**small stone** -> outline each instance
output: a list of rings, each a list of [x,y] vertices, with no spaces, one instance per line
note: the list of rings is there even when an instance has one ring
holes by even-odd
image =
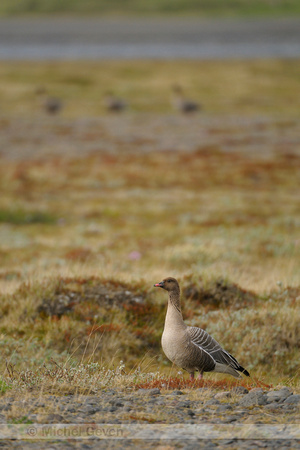
[[[160,394],[160,390],[158,388],[148,389],[147,389],[142,388],[137,391],[138,394],[154,395],[158,395]]]
[[[262,393],[264,392],[262,388],[253,388],[248,392],[251,393]]]
[[[238,386],[234,387],[231,391],[232,394],[240,395],[244,395],[249,393],[249,390],[246,388],[242,386]]]
[[[213,398],[209,400],[205,403],[205,406],[212,405],[220,405],[220,401],[217,399]]]
[[[161,394],[160,389],[156,388],[151,389],[149,391],[149,395],[157,395]]]
[[[296,411],[297,407],[298,409],[298,404],[286,403],[285,402],[281,405],[283,410],[286,411],[291,412]]]
[[[184,393],[183,392],[179,390],[176,390],[172,392],[172,395],[178,396],[179,395],[184,395]]]
[[[218,393],[213,397],[216,399],[220,399],[220,400],[228,398],[232,397],[231,396],[231,392],[227,391],[219,393]]]
[[[271,391],[267,393],[267,399],[268,403],[277,402],[282,402],[290,396],[292,395],[292,393],[288,388],[284,388],[277,391]]]
[[[70,405],[64,410],[71,413],[73,413],[77,411],[73,405]]]
[[[284,404],[296,404],[300,403],[300,395],[298,394],[294,394],[296,395],[292,395],[286,398],[286,401],[285,399]]]
[[[281,407],[282,405],[276,402],[272,402],[274,403],[270,403],[264,406],[266,407],[264,408],[272,410],[273,409],[277,409]]]
[[[222,421],[222,423],[231,423],[236,421],[240,418],[237,416],[226,416]]]
[[[0,423],[4,424],[5,423],[7,422],[5,415],[1,414],[0,415]]]
[[[223,404],[224,405],[220,405],[217,409],[217,412],[223,412],[228,411],[233,409],[231,405]]]
[[[3,405],[2,409],[1,407],[2,411],[9,411],[11,409],[11,405],[9,404],[5,405]]]
[[[187,411],[188,415],[193,416],[195,416],[195,413],[191,410],[190,409]]]
[[[190,402],[188,401],[180,401],[182,402],[178,402],[176,406],[182,408],[190,408]]]
[[[119,407],[123,407],[125,405],[119,400],[117,399],[113,399],[108,402],[113,406]]]
[[[88,415],[90,415],[94,414],[100,410],[100,408],[93,406],[88,404],[88,405],[83,406],[82,408],[78,409],[78,411]]]
[[[238,403],[239,406],[243,406],[247,407],[259,405],[263,405],[267,404],[267,396],[262,393],[263,392],[257,391],[251,392],[251,391],[243,397]]]
[[[50,414],[45,417],[44,418],[44,423],[62,423],[64,421],[64,417],[58,414]]]
[[[148,394],[148,390],[143,388],[139,388],[141,389],[138,389],[137,393],[140,394]]]

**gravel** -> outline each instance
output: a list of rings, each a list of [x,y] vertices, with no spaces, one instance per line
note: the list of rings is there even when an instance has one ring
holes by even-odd
[[[230,396],[225,395],[215,399],[216,393],[211,390],[165,391],[157,389],[130,391],[103,391],[94,396],[75,395],[35,397],[31,394],[26,394],[26,402],[20,401],[20,398],[4,397],[0,398],[0,423],[30,423],[97,424],[177,424],[175,428],[180,424],[235,424],[299,424],[298,410],[300,401],[300,395],[294,394],[288,389],[283,388],[276,391],[265,392],[260,390],[237,394]],[[262,440],[230,440],[202,439],[195,441],[172,440],[172,435],[169,440],[157,441],[139,441],[138,447],[145,448],[155,448],[159,445],[175,448],[240,448],[300,448],[295,441],[274,439]],[[17,444],[23,448],[48,448],[51,442],[51,448],[96,448],[134,448],[134,443],[127,439],[122,442],[115,440],[105,441],[96,439],[85,441],[64,441],[58,442],[40,441],[38,446],[34,447],[37,443],[32,441],[33,447],[28,447],[28,442],[22,441],[11,442],[4,448],[16,448]],[[105,442],[110,444],[105,447]]]

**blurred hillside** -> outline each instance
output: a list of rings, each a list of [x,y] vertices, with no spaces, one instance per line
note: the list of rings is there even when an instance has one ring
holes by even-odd
[[[22,0],[2,0],[0,4],[0,15],[7,15],[34,14],[38,13],[45,14],[51,13],[92,14],[96,13],[101,14],[195,14],[202,16],[214,16],[216,15],[227,16],[291,15],[300,14],[300,4],[298,0],[288,0],[284,1],[278,0],[229,0],[225,2],[222,0],[124,0],[91,0],[87,1],[83,0]]]

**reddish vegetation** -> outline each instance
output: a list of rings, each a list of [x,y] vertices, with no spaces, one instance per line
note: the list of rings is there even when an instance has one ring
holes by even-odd
[[[70,342],[71,338],[71,333],[69,331],[65,331],[64,336],[66,342]]]
[[[185,389],[200,388],[204,387],[214,389],[231,389],[236,386],[245,386],[248,390],[256,387],[269,388],[274,386],[266,384],[264,382],[254,378],[249,380],[245,379],[238,381],[226,379],[222,379],[217,381],[206,379],[190,381],[189,379],[185,379],[177,377],[170,377],[172,378],[164,379],[154,380],[150,382],[142,383],[135,386],[136,389],[144,388],[145,389],[159,388],[160,389]]]
[[[75,248],[65,254],[65,258],[71,260],[77,260],[83,262],[90,258],[92,254],[91,250],[84,248]]]
[[[132,314],[137,318],[147,316],[152,314],[157,310],[156,305],[152,304],[151,304],[128,303],[130,304],[125,304],[123,305],[124,309]]]
[[[141,338],[148,337],[149,339],[149,334],[153,334],[154,330],[146,326],[142,327],[144,328],[135,329],[133,332],[136,337]]]
[[[90,283],[94,281],[98,281],[98,278],[95,276],[91,276],[87,278],[81,278],[77,277],[75,281],[74,278],[68,277],[61,277],[59,280],[61,286],[66,286],[66,288],[68,284],[74,284],[74,282],[79,285],[84,285]]]

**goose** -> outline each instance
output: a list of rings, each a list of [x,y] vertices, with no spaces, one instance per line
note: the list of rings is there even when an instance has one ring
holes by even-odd
[[[216,372],[229,374],[237,378],[242,378],[239,372],[243,372],[246,376],[250,376],[249,372],[241,366],[237,360],[232,355],[222,348],[220,344],[205,331],[197,327],[188,326],[184,323],[181,310],[180,293],[180,288],[178,282],[175,278],[169,277],[154,285],[167,291],[169,295],[168,305],[163,334],[162,335],[162,347],[164,352],[168,359],[176,365],[185,370],[190,374],[190,379],[194,381],[194,372],[199,371],[198,379],[203,378],[203,372]]]
[[[175,108],[180,111],[184,113],[192,113],[200,110],[202,106],[198,103],[192,100],[185,98],[183,93],[183,89],[178,85],[174,85],[172,88],[173,93],[172,102]]]
[[[57,114],[62,110],[63,104],[62,100],[56,97],[49,96],[45,87],[40,87],[36,89],[36,93],[37,95],[40,99],[42,108],[44,109],[46,113],[53,115]]]
[[[107,92],[104,96],[104,103],[107,110],[111,112],[121,112],[127,108],[128,106],[127,102],[124,100],[115,96],[114,96],[112,92]]]

